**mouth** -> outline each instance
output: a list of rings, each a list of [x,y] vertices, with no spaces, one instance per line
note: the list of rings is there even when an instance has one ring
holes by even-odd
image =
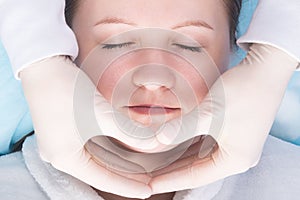
[[[172,107],[157,105],[137,105],[135,106],[127,106],[127,107],[129,110],[138,114],[147,115],[160,115],[173,114],[181,111],[181,109],[176,107]]]

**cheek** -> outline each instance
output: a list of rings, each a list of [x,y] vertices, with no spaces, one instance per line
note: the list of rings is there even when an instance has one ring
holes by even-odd
[[[189,82],[189,83],[195,95],[197,102],[197,104],[200,104],[203,99],[208,92],[209,85],[205,82],[205,79],[196,72],[192,72],[188,74],[187,73],[185,78],[190,81]]]
[[[214,61],[220,72],[220,74],[223,74],[227,69],[229,65],[231,52],[231,49],[229,41],[229,39],[227,43],[227,41],[228,40],[222,40],[224,41],[219,45],[218,49],[214,49],[211,54]]]
[[[225,26],[215,38],[215,42],[211,49],[208,50],[210,54],[216,65],[219,69],[221,74],[224,73],[229,65],[231,52],[230,37],[229,31],[229,27],[227,26]]]
[[[109,101],[111,102],[114,89],[115,89],[118,84],[118,83],[126,73],[130,70],[129,63],[122,63],[124,64],[119,63],[114,65],[112,65],[108,67],[102,75],[102,76],[97,84],[98,91]]]

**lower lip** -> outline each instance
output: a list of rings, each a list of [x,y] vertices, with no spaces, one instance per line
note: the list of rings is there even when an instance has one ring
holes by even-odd
[[[130,110],[136,113],[146,115],[162,115],[177,112],[181,110],[178,108],[173,108],[157,107],[141,106],[131,106],[127,108],[131,109]]]

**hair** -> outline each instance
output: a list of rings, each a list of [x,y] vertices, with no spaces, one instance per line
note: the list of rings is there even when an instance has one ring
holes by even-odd
[[[72,22],[72,21],[79,5],[79,0],[66,0],[65,11],[65,16],[66,22],[71,28]]]
[[[234,46],[236,43],[236,34],[237,28],[239,21],[239,17],[242,6],[242,0],[223,0],[224,3],[226,8],[228,17],[229,17],[230,35],[230,41],[232,46]]]
[[[240,11],[242,6],[242,0],[222,0],[226,9],[229,20],[230,32],[230,41],[232,46],[234,46],[236,41],[236,35],[237,27],[239,20]],[[69,27],[72,27],[72,21],[79,5],[80,0],[66,0],[65,15],[66,21]]]

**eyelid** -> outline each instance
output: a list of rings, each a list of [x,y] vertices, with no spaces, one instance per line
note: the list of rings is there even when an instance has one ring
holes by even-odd
[[[172,45],[176,46],[185,50],[189,50],[193,52],[201,52],[203,48],[201,45],[193,46],[195,45],[188,45],[177,43],[173,43]]]
[[[102,48],[104,49],[108,49],[119,48],[130,46],[136,43],[134,42],[124,42],[122,43],[106,43],[102,44]]]

